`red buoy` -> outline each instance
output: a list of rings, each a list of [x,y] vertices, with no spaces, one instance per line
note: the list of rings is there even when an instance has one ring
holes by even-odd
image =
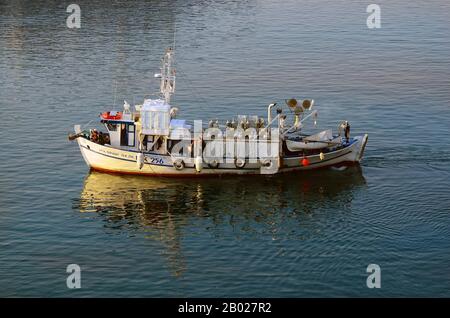
[[[303,157],[302,161],[301,159],[301,164],[306,167],[307,166],[309,165],[309,159],[308,161],[307,157]]]

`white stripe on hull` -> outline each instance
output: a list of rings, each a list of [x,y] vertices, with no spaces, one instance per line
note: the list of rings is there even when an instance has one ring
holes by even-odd
[[[140,170],[137,164],[137,152],[122,150],[100,145],[92,142],[84,138],[77,138],[78,143],[83,157],[88,166],[94,169],[110,172],[129,174],[156,175],[168,176],[211,175],[234,174],[234,175],[253,174],[260,174],[260,167],[259,163],[247,163],[244,168],[240,169],[236,168],[234,163],[221,163],[217,169],[212,169],[204,162],[202,170],[199,174],[193,164],[187,164],[183,170],[178,170],[173,167],[172,157],[165,155],[149,154],[145,154],[146,162]],[[307,156],[310,163],[307,167],[301,165],[302,157],[286,157],[282,159],[282,166],[277,172],[283,172],[315,169],[347,162],[360,162],[367,139],[367,135],[363,136],[355,137],[357,141],[348,147],[330,153],[326,153],[324,160],[320,160],[319,155]]]

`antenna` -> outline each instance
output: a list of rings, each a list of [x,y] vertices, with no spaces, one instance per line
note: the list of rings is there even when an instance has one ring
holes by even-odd
[[[155,74],[155,77],[161,77],[160,92],[164,97],[166,103],[169,104],[171,95],[175,92],[175,70],[172,66],[174,52],[172,48],[168,48],[162,60],[161,74]]]
[[[176,24],[174,21],[174,32],[173,39],[173,43],[172,47],[173,51],[175,51],[176,37]]]
[[[114,92],[113,107],[114,109],[115,107],[116,98],[117,84],[117,80],[115,80]]]

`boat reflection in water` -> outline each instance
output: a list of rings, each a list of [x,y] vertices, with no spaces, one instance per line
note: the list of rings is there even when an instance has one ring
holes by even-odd
[[[141,233],[144,237],[162,242],[170,266],[174,275],[181,275],[184,270],[184,260],[181,248],[182,236],[194,236],[216,238],[233,236],[238,239],[247,236],[268,236],[272,239],[295,238],[304,240],[318,234],[326,225],[331,213],[347,213],[351,211],[351,203],[356,192],[364,187],[365,181],[359,166],[351,166],[342,171],[328,169],[288,175],[264,176],[256,176],[252,179],[236,177],[196,179],[152,178],[136,176],[113,175],[93,171],[86,177],[80,199],[74,208],[84,213],[93,212],[105,221],[104,226],[113,231],[133,231],[132,235]]]

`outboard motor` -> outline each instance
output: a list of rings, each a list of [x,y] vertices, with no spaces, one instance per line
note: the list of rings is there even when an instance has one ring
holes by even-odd
[[[346,121],[345,130],[345,138],[347,139],[347,143],[349,141],[350,137],[350,123],[349,125],[348,121]]]
[[[349,142],[350,138],[350,125],[348,121],[343,121],[339,126],[339,133],[340,137],[341,135],[342,130],[343,130],[345,138],[346,138],[346,142]]]

